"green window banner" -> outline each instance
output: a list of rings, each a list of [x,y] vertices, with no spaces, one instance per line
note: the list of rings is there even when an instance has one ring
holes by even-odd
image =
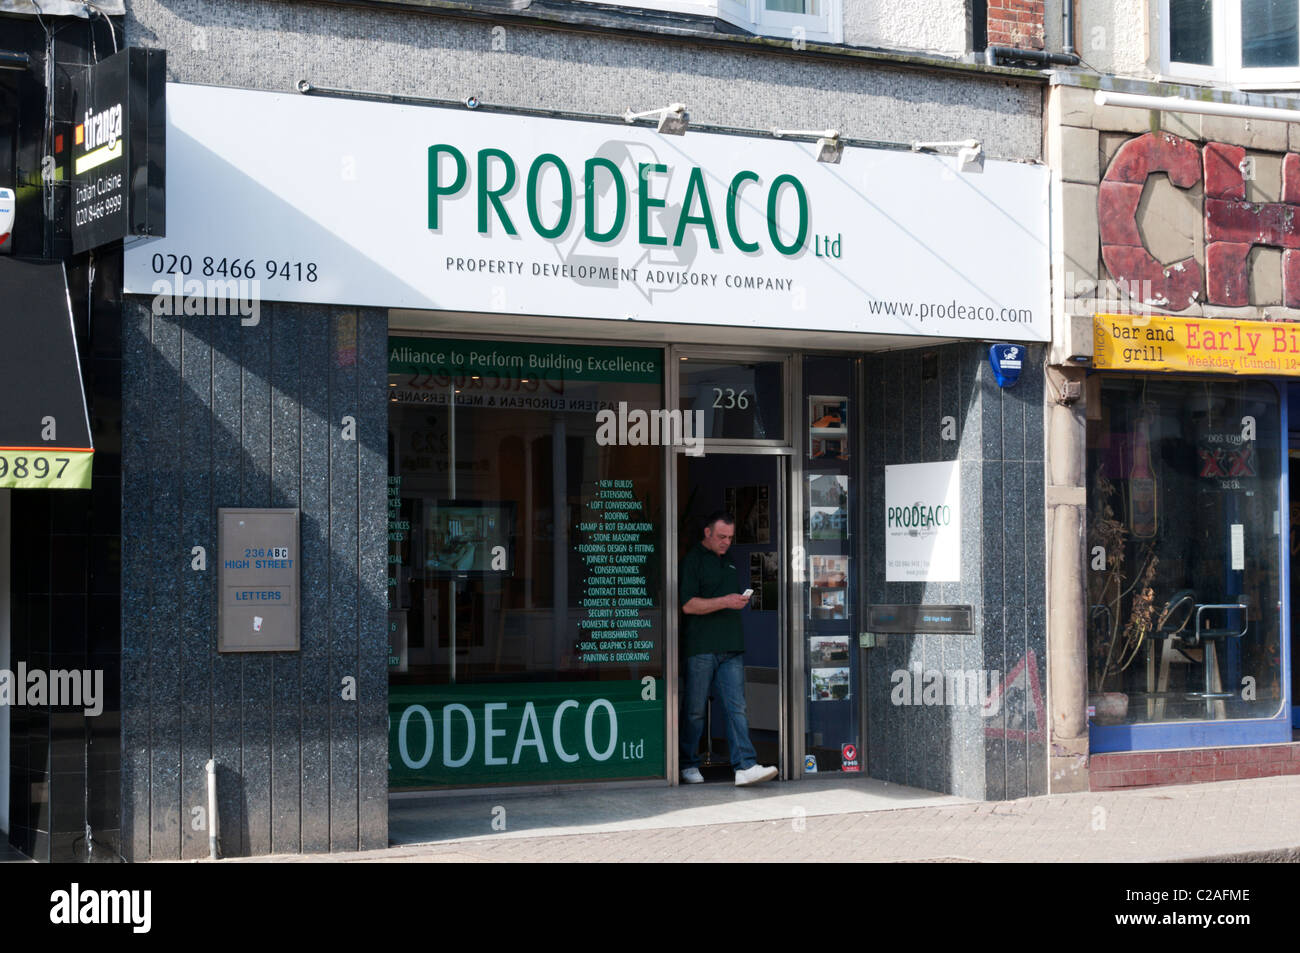
[[[609,348],[579,345],[404,337],[389,337],[389,375],[425,375],[448,380],[475,376],[514,380],[530,378],[556,384],[591,381],[659,384],[662,372],[662,352],[653,348]]]
[[[389,782],[391,788],[663,777],[665,773],[665,713],[662,679],[647,677],[642,679],[594,682],[424,686],[389,686]]]

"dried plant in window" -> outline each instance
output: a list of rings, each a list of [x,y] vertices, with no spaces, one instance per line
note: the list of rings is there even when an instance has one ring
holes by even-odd
[[[1148,636],[1161,620],[1155,620],[1155,595],[1151,584],[1159,561],[1153,544],[1145,544],[1138,550],[1138,567],[1130,583],[1125,572],[1126,555],[1130,534],[1125,520],[1116,516],[1115,505],[1122,505],[1122,499],[1113,483],[1099,471],[1093,483],[1100,515],[1089,522],[1089,552],[1101,546],[1105,555],[1105,570],[1089,574],[1089,617],[1092,634],[1090,641],[1090,692],[1104,692],[1109,682],[1128,668],[1137,657]]]

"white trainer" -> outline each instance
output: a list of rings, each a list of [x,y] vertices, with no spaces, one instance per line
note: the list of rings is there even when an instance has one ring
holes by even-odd
[[[735,786],[744,786],[769,781],[777,777],[779,770],[775,767],[756,764],[749,768],[735,772]]]
[[[682,770],[680,774],[682,783],[693,784],[703,783],[704,779],[700,771],[697,767],[687,767]]]

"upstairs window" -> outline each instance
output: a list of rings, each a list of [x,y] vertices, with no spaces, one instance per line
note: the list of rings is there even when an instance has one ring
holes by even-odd
[[[614,5],[716,17],[754,34],[814,42],[839,44],[843,42],[841,0],[600,0]]]
[[[1188,80],[1246,88],[1300,88],[1300,0],[1161,0],[1162,71],[1171,79]]]
[[[738,0],[719,0],[719,13],[722,18],[762,35],[797,38],[815,42],[843,43],[840,13],[840,0]]]

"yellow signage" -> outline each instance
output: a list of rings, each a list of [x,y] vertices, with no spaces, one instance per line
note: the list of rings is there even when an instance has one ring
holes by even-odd
[[[1300,323],[1173,317],[1155,315],[1095,314],[1094,319],[1094,367],[1125,370],[1279,376],[1300,376]]]
[[[0,488],[43,489],[90,489],[94,450],[77,448],[54,450],[40,448],[0,447]]]

